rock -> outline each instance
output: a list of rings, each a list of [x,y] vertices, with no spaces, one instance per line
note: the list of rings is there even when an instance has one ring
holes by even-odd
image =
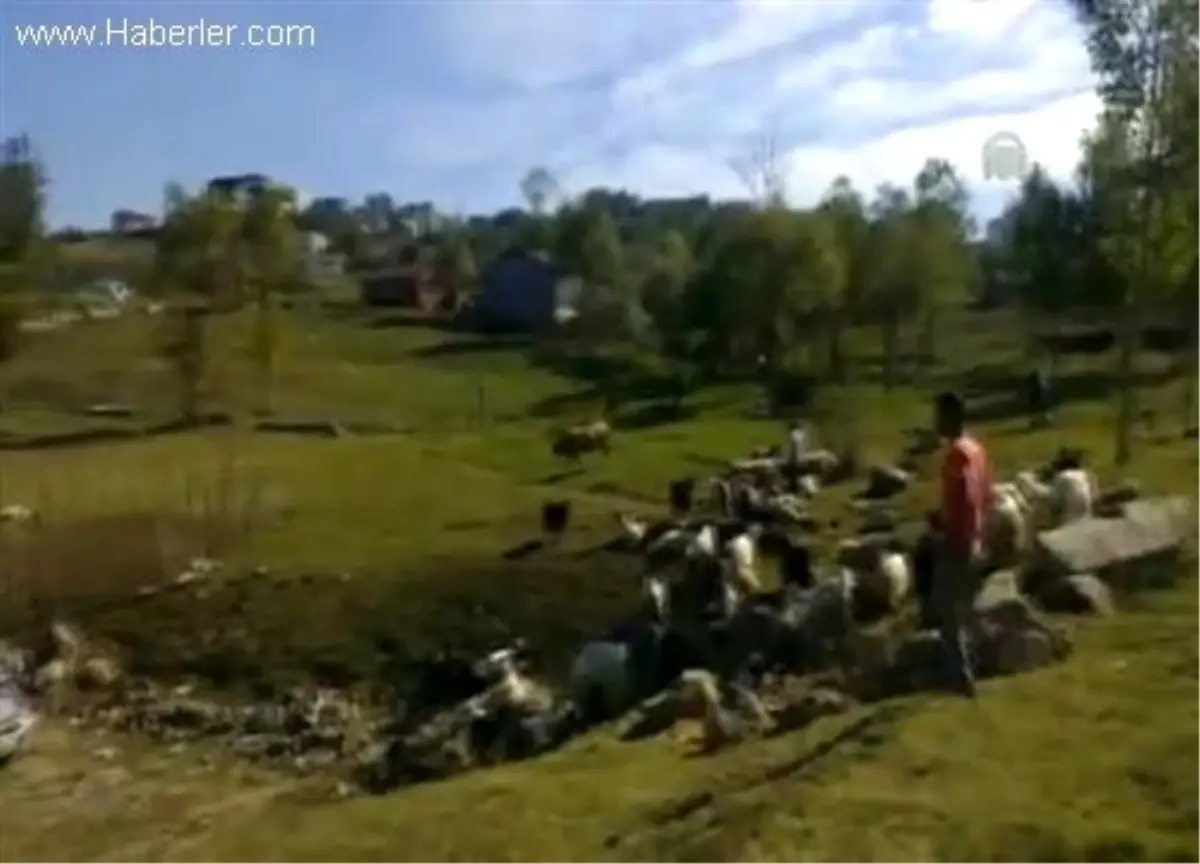
[[[899,645],[890,665],[880,672],[880,695],[889,696],[934,689],[942,686],[947,676],[948,654],[938,631],[922,631],[911,635]]]
[[[1130,480],[1102,492],[1094,504],[1094,514],[1099,517],[1106,518],[1119,518],[1125,516],[1125,505],[1141,497],[1140,484],[1135,480]]]
[[[39,718],[25,694],[13,684],[0,684],[0,764],[6,762],[15,756],[25,745]]]
[[[1018,599],[1000,602],[977,614],[972,627],[972,639],[978,674],[982,677],[1008,675],[1043,667],[1065,660],[1074,649],[1066,633],[1043,618],[1023,599]]]
[[[837,551],[837,563],[841,566],[857,570],[865,570],[874,568],[878,563],[880,551],[886,547],[887,541],[891,539],[891,535],[870,535],[844,540],[839,543]]]
[[[121,680],[122,672],[118,664],[110,658],[101,656],[93,656],[85,661],[76,672],[76,681],[81,687],[93,689],[109,689]]]
[[[45,692],[55,688],[72,678],[74,670],[73,665],[64,659],[55,658],[39,668],[35,676],[35,688],[40,692]]]
[[[1115,613],[1115,606],[1111,591],[1107,584],[1092,574],[1076,574],[1063,578],[1047,582],[1040,588],[1037,598],[1042,607],[1051,612],[1078,614],[1090,614],[1109,616]]]
[[[775,721],[779,729],[793,729],[808,725],[821,717],[837,715],[850,709],[854,704],[854,700],[842,691],[827,687],[816,687],[802,694],[798,700],[781,706],[775,715]]]
[[[223,720],[221,707],[198,699],[182,698],[171,698],[153,707],[148,714],[161,725],[187,730],[201,730],[219,725]]]
[[[907,489],[911,481],[910,475],[899,467],[891,465],[872,466],[869,472],[867,489],[862,493],[862,497],[876,500],[891,497]]]
[[[51,640],[54,646],[55,654],[60,657],[72,657],[77,656],[83,645],[84,639],[82,633],[71,624],[61,621],[56,621],[51,625],[50,634]]]
[[[32,673],[32,659],[28,652],[0,640],[0,686],[10,684],[23,685]]]
[[[864,517],[858,531],[863,534],[891,533],[895,531],[897,526],[894,520],[890,514],[876,511],[868,514]]]
[[[975,597],[973,606],[976,613],[984,613],[1002,604],[1014,601],[1021,600],[1020,584],[1017,573],[1013,570],[998,570],[986,575]]]
[[[1124,515],[1118,518],[1095,517],[1073,522],[1056,529],[1039,533],[1036,538],[1033,563],[1037,571],[1053,577],[1082,573],[1093,573],[1110,585],[1118,587],[1146,587],[1170,583],[1178,577],[1178,568],[1174,566],[1184,539],[1195,529],[1190,502],[1182,496],[1134,500],[1124,505]]]
[[[109,418],[128,418],[132,416],[134,412],[133,407],[129,405],[120,403],[96,403],[85,407],[82,412],[86,416]]]

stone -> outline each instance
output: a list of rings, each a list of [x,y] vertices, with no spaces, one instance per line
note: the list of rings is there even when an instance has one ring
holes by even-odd
[[[1077,521],[1037,535],[1034,552],[1034,569],[1051,577],[1091,572],[1113,587],[1147,587],[1171,583],[1179,574],[1174,565],[1184,540],[1195,528],[1190,502],[1181,495],[1167,498],[1148,498],[1130,501],[1124,507],[1123,515],[1116,518],[1094,517]]]
[[[1021,600],[1020,583],[1016,571],[1006,569],[992,572],[985,577],[975,597],[973,606],[976,613],[984,613],[1002,604]]]
[[[119,665],[110,658],[102,656],[93,656],[84,661],[76,672],[76,681],[82,688],[97,689],[110,689],[120,681],[122,676],[122,671]]]
[[[1076,574],[1047,582],[1039,589],[1037,599],[1042,607],[1051,612],[1075,614],[1091,614],[1103,616],[1109,616],[1115,613],[1115,604],[1109,586],[1093,574]]]
[[[868,485],[861,497],[878,500],[891,497],[907,489],[911,481],[909,473],[894,465],[878,465],[872,467],[868,474]]]

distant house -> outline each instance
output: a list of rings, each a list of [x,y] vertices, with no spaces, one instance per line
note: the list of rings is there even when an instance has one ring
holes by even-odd
[[[251,173],[253,174],[233,175],[213,178],[209,182],[207,188],[209,193],[229,195],[240,201],[245,201],[263,192],[270,184],[269,178],[261,174]]]
[[[303,236],[303,258],[305,273],[312,282],[320,284],[336,280],[345,274],[345,258],[330,248],[330,241],[326,236],[318,232],[305,232]]]
[[[569,317],[573,295],[578,288],[577,280],[563,279],[558,267],[543,253],[513,248],[491,263],[481,274],[480,292],[474,303],[474,314],[479,325],[487,329],[527,332],[534,332]]]
[[[154,231],[157,227],[157,220],[151,215],[125,209],[113,211],[110,222],[111,232],[116,235],[136,235]]]

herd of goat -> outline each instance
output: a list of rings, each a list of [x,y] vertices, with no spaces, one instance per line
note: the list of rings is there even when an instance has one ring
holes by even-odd
[[[917,457],[937,449],[936,437],[914,429],[902,466],[874,469],[862,505],[865,524],[881,530],[842,542],[835,563],[819,576],[805,532],[816,528],[807,508],[824,486],[857,474],[852,455],[813,450],[798,464],[784,464],[775,450],[764,449],[704,482],[688,477],[669,484],[670,517],[651,520],[615,513],[619,534],[608,546],[642,558],[641,606],[625,620],[581,644],[568,665],[565,691],[557,694],[530,674],[531,656],[522,641],[477,660],[442,656],[424,662],[407,704],[421,707],[404,725],[430,721],[435,703],[468,726],[474,747],[514,758],[551,750],[575,734],[669,692],[710,704],[709,716],[719,715],[718,702],[757,703],[754,694],[768,676],[801,674],[828,669],[856,631],[898,611],[915,596],[924,627],[932,624],[930,597],[937,546],[937,519],[933,514],[915,542],[900,541],[886,513],[886,498],[903,488]],[[1097,503],[1097,483],[1077,452],[1061,451],[1052,464],[996,485],[986,541],[991,565],[1006,568],[1022,558],[1037,531],[1091,515]],[[555,441],[554,453],[576,461],[585,452],[608,449],[608,426],[599,423],[566,432]],[[568,500],[543,505],[543,529],[553,536],[566,531],[572,511]],[[779,588],[765,591],[759,580],[760,556],[778,562]]]

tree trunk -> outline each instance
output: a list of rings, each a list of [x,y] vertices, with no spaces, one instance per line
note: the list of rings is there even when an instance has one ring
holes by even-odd
[[[898,316],[891,312],[886,312],[881,323],[881,345],[883,353],[883,364],[882,371],[883,383],[886,390],[892,390],[896,384],[897,358],[899,343],[898,333],[899,327]]]
[[[926,369],[935,365],[937,361],[938,311],[936,307],[931,307],[924,318],[920,338],[919,350],[922,364]]]
[[[1193,323],[1189,329],[1189,343],[1183,354],[1177,358],[1178,370],[1182,376],[1181,415],[1182,428],[1185,432],[1197,423],[1197,321]]]
[[[845,382],[845,361],[843,347],[843,338],[845,314],[841,308],[835,308],[830,311],[827,319],[828,329],[828,367],[830,378],[836,383],[840,384]]]

